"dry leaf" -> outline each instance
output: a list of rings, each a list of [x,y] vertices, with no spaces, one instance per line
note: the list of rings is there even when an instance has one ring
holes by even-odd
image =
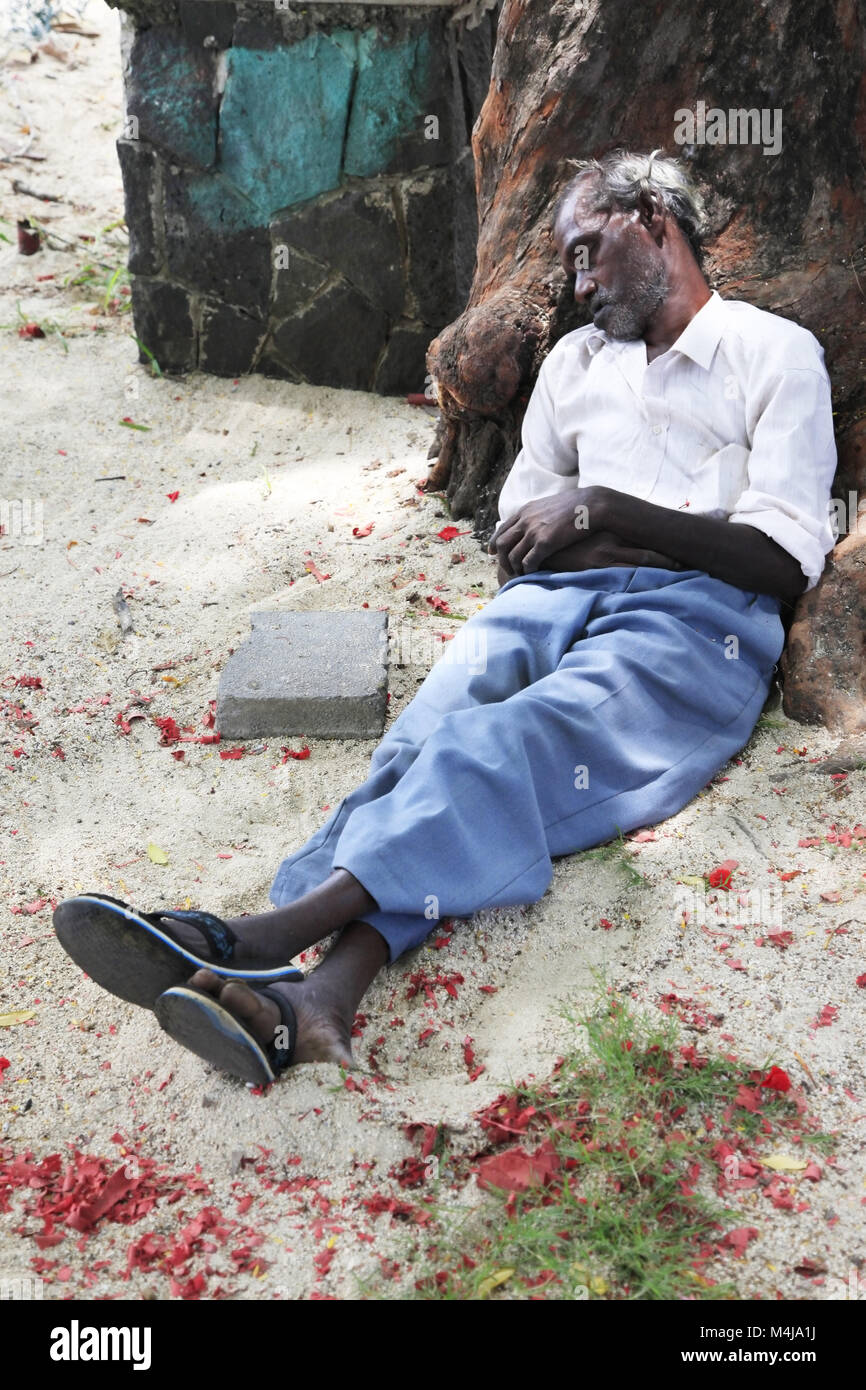
[[[766,1159],[758,1160],[762,1165],[778,1172],[800,1172],[805,1170],[808,1166],[807,1162],[782,1154],[775,1154]]]
[[[147,855],[154,864],[165,865],[169,863],[169,857],[167,853],[152,842],[147,844]]]
[[[0,1026],[6,1027],[27,1021],[35,1016],[36,1010],[19,1010],[3,1014],[0,1014]]]
[[[482,1299],[488,1297],[493,1290],[507,1282],[515,1272],[514,1268],[504,1268],[497,1271],[483,1280],[479,1286],[479,1295]]]

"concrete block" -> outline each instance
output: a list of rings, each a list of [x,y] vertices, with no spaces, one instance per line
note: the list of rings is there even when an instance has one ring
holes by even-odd
[[[205,39],[212,39],[218,48],[225,49],[232,44],[232,34],[236,18],[236,5],[225,0],[206,0],[206,4],[199,0],[180,0],[180,20],[184,32],[191,42],[199,46],[212,46],[205,43]]]
[[[451,123],[450,109],[440,98],[448,89],[448,66],[441,21],[427,17],[419,21],[403,15],[394,27],[404,31],[388,36],[375,27],[354,32],[357,49],[357,79],[353,93],[342,168],[347,176],[370,178],[382,173],[409,170],[421,165],[444,164],[448,159],[448,140],[441,138]],[[425,119],[428,115],[436,117],[440,129],[429,131],[434,138],[425,138]]]
[[[372,738],[381,736],[384,727],[387,689],[387,613],[362,610],[343,612],[259,612],[251,614],[252,637],[232,655],[222,673],[219,685],[216,727],[226,738],[252,738],[278,735],[317,738]]]
[[[409,289],[417,307],[417,318],[426,323],[438,324],[458,315],[463,307],[456,300],[455,266],[454,193],[452,178],[442,170],[432,170],[404,183],[402,190],[408,249],[409,273]]]
[[[399,395],[409,392],[421,392],[424,388],[426,372],[426,353],[430,343],[436,335],[436,329],[427,324],[397,325],[390,334],[385,351],[377,364],[374,388],[378,393],[385,395]]]
[[[167,272],[171,278],[254,314],[267,315],[271,280],[270,241],[262,213],[222,176],[203,174],[170,164],[163,172]]]
[[[315,34],[290,47],[257,50],[240,46],[237,32],[234,45],[226,54],[226,80],[220,111],[220,165],[225,176],[267,215],[339,185],[346,124],[355,77],[354,43],[341,37]]]

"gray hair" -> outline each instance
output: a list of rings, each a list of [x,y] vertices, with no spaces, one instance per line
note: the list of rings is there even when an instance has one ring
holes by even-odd
[[[596,195],[592,203],[596,210],[617,207],[627,212],[638,207],[641,194],[656,193],[676,222],[689,244],[700,265],[703,255],[702,243],[709,226],[703,198],[696,184],[680,160],[663,156],[662,149],[647,154],[637,154],[624,150],[617,150],[598,159],[570,160],[569,165],[579,171],[561,191],[554,208],[554,220],[568,198],[585,178],[592,177],[595,181]]]

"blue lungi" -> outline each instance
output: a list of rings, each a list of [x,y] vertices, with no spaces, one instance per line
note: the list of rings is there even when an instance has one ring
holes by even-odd
[[[269,897],[282,907],[324,881],[335,867],[350,871],[380,908],[365,917],[388,943],[391,962],[426,939],[442,917],[466,917],[481,909],[529,903],[542,897],[552,878],[551,858],[587,848],[678,813],[747,741],[761,712],[785,638],[777,599],[748,592],[697,571],[615,567],[570,573],[537,572],[511,580],[464,625],[374,752],[367,781],[341,801],[324,826],[278,868]]]

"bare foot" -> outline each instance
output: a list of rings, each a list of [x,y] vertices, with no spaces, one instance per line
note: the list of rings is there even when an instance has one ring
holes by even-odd
[[[271,914],[260,914],[256,917],[224,919],[234,932],[237,939],[230,965],[236,969],[261,970],[287,966],[293,957],[309,945],[308,934],[300,931],[294,935],[278,929],[276,921],[270,921]],[[190,923],[184,923],[172,918],[161,918],[159,924],[166,934],[203,961],[214,961],[214,953],[202,930]]]
[[[238,969],[268,969],[286,965],[301,951],[376,908],[376,902],[350,873],[342,869],[333,871],[325,882],[288,905],[262,914],[225,919],[238,938],[231,964]],[[166,932],[202,960],[214,963],[213,953],[202,932],[192,925],[168,918],[162,920]]]
[[[351,1068],[355,1065],[351,1044],[352,1015],[348,1016],[344,1005],[327,986],[316,985],[316,972],[305,981],[271,986],[292,1004],[297,1020],[297,1035],[292,1063],[327,1061]],[[210,994],[249,1031],[264,1049],[273,1044],[284,1024],[276,1003],[244,983],[227,981],[207,970],[199,970],[190,981],[191,985]]]

